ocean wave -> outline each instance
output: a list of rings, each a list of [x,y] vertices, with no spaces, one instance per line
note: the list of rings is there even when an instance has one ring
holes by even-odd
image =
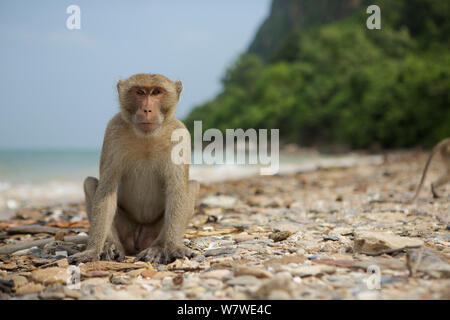
[[[47,205],[51,205],[59,203],[79,202],[84,200],[84,195],[82,185],[82,181],[72,181],[68,182],[50,181],[45,183],[35,184],[28,183],[24,184],[18,184],[0,183],[0,218],[10,214],[18,209],[31,205],[38,206]]]
[[[74,181],[51,181],[40,183],[11,183],[4,181],[0,181],[0,218],[4,218],[6,214],[11,214],[18,209],[25,207],[29,205],[36,206],[60,204],[84,201],[83,183],[81,179]],[[382,156],[368,156],[348,155],[339,157],[324,157],[298,160],[280,163],[279,173],[284,174],[313,171],[319,168],[336,167],[350,167],[359,164],[378,164],[382,163]],[[191,165],[190,170],[190,179],[198,181],[202,183],[215,183],[226,180],[242,179],[259,175],[261,166],[257,165],[239,165],[225,164],[223,165]]]

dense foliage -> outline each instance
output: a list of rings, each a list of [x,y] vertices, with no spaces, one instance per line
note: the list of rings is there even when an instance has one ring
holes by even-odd
[[[345,11],[346,15],[342,17],[342,8],[331,7],[327,10],[339,10],[340,14],[333,15],[326,11],[328,19],[317,17],[309,24],[291,23],[283,26],[284,40],[268,50],[254,42],[264,43],[264,33],[268,35],[267,44],[273,39],[272,29],[277,33],[277,22],[283,9],[296,13],[296,6],[306,7],[317,13],[317,8],[324,7],[325,0],[315,1],[303,0],[286,2],[282,7],[277,4],[284,0],[275,0],[271,11],[277,10],[275,19],[273,11],[259,32],[248,53],[244,54],[227,70],[223,80],[223,91],[214,99],[194,109],[184,121],[191,130],[194,120],[203,120],[203,130],[212,127],[221,129],[232,128],[280,128],[280,138],[287,142],[295,142],[305,145],[328,144],[344,144],[356,148],[364,148],[376,145],[389,148],[419,145],[429,146],[442,138],[450,136],[450,56],[449,45],[450,23],[450,2],[437,0],[401,0],[369,1],[381,7],[381,30],[370,30],[366,29],[367,1],[348,1],[359,6]]]

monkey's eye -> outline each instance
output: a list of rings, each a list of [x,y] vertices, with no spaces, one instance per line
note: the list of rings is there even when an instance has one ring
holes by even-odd
[[[156,88],[152,90],[151,95],[157,95],[161,93],[161,90],[158,88]]]
[[[139,95],[145,95],[145,91],[141,89],[139,89],[135,92]]]

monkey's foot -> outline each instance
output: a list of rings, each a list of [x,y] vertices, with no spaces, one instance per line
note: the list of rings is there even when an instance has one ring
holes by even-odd
[[[85,250],[85,251],[78,253],[68,257],[68,263],[70,264],[74,264],[79,265],[77,264],[83,263],[100,260],[99,259],[99,258],[97,254],[96,254],[94,250]]]
[[[114,243],[112,243],[107,242],[104,246],[103,251],[100,256],[100,260],[114,261],[118,261],[119,262],[124,260],[125,256],[122,252],[122,251],[118,249]]]
[[[123,261],[125,257],[123,253],[112,243],[106,242],[102,252],[99,257],[93,250],[87,250],[73,255],[68,257],[69,264],[75,264],[84,263],[88,262],[101,260],[112,261],[119,261],[117,262]]]
[[[437,192],[435,187],[434,187],[432,183],[431,188],[431,189],[433,196],[433,198],[437,199],[441,197]]]
[[[177,247],[172,249],[166,248],[159,246],[152,246],[142,251],[136,256],[135,261],[142,261],[161,264],[167,264],[172,262],[179,258],[183,258],[186,257],[190,258],[195,257],[196,253],[187,248],[183,246]]]

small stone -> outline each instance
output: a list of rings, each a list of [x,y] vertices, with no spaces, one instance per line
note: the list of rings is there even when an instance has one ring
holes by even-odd
[[[60,231],[56,232],[54,237],[55,239],[55,241],[64,241],[65,232],[63,231]]]
[[[269,238],[276,242],[282,241],[286,239],[293,234],[289,231],[277,231],[279,232],[274,232],[269,235]]]
[[[205,279],[211,279],[222,280],[231,277],[231,271],[230,271],[226,269],[216,269],[218,270],[213,270],[205,272],[200,274],[200,278]]]
[[[63,292],[43,292],[40,294],[40,298],[46,300],[59,300],[65,298],[65,293]]]
[[[129,276],[123,275],[119,275],[115,276],[112,276],[110,280],[112,284],[119,285],[127,285],[131,283],[131,280]]]
[[[28,255],[32,254],[32,253],[35,249],[39,249],[35,246],[33,247],[21,250],[19,250],[11,254],[11,255],[15,256],[13,255]]]
[[[10,275],[5,278],[8,280],[12,280],[15,288],[18,288],[28,283],[28,281],[26,277],[18,275]]]
[[[179,276],[174,277],[172,280],[173,285],[178,286],[182,284],[184,279],[183,275],[179,275]]]
[[[83,272],[87,272],[93,270],[101,270],[118,271],[122,270],[139,269],[144,267],[140,264],[120,262],[106,261],[96,261],[94,262],[88,262],[81,265],[80,266],[81,271]]]
[[[40,293],[44,288],[44,286],[40,284],[33,283],[29,283],[25,285],[24,285],[17,289],[16,290],[16,295],[18,296],[22,296],[30,294]]]
[[[337,236],[330,235],[326,235],[322,238],[325,240],[338,241],[339,241],[340,238]]]
[[[164,277],[162,280],[162,285],[165,286],[171,286],[173,282],[172,277]]]
[[[176,273],[168,271],[162,271],[158,272],[152,276],[151,277],[152,279],[157,280],[161,280],[168,277],[171,278],[176,276]]]
[[[141,276],[145,278],[151,278],[157,274],[159,272],[155,270],[145,269],[144,271],[140,273]]]
[[[185,291],[186,297],[191,298],[196,298],[202,295],[206,292],[206,289],[204,287],[198,286],[199,287],[194,287],[190,288]]]
[[[4,292],[9,294],[13,292],[14,282],[13,280],[8,280],[0,279],[0,292]]]
[[[62,257],[59,259],[63,259],[64,257],[68,257],[68,252],[66,251],[55,251],[55,256],[60,257]]]
[[[200,285],[209,291],[214,291],[221,290],[223,286],[223,282],[221,280],[213,279],[204,279],[204,280],[200,282]]]
[[[331,274],[335,272],[336,268],[332,266],[324,265],[313,265],[309,266],[301,266],[292,270],[292,274],[295,276],[304,277],[315,276],[319,276],[325,274]]]
[[[242,265],[238,265],[233,268],[234,275],[236,276],[249,275],[254,276],[258,278],[268,278],[272,277],[272,273],[263,269]]]
[[[52,267],[44,269],[39,269],[35,270],[31,273],[31,277],[34,281],[39,282],[44,284],[57,283],[66,283],[68,279],[69,280],[71,276],[69,271],[67,269],[56,267]]]
[[[186,259],[179,259],[175,260],[172,264],[167,265],[167,270],[179,270],[192,271],[197,270],[201,268],[199,262],[185,258]]]
[[[65,268],[67,268],[69,266],[67,258],[62,258],[64,259],[61,259],[56,262],[58,267]]]
[[[279,290],[284,291],[291,299],[295,290],[295,287],[292,276],[287,272],[280,272],[270,279],[265,281],[258,289],[255,293],[253,293],[254,297],[258,299],[267,299],[273,292]]]
[[[246,275],[242,275],[244,276],[239,276],[227,281],[227,284],[231,286],[241,285],[244,286],[253,286],[258,285],[260,284],[260,280],[259,280],[254,276]]]
[[[308,259],[303,255],[295,254],[293,255],[287,255],[283,256],[280,258],[274,258],[266,261],[262,264],[266,267],[278,265],[282,265],[292,263],[302,263],[306,261]]]
[[[83,295],[80,291],[80,290],[69,289],[68,287],[64,287],[64,292],[65,296],[70,297],[68,298],[78,299],[83,297]]]
[[[450,264],[445,262],[439,257],[431,250],[427,249],[409,249],[407,252],[407,265],[411,275],[413,275],[418,271],[427,275],[432,278],[439,279],[446,279],[450,278]]]
[[[273,290],[269,295],[267,298],[269,300],[290,300],[291,298],[291,297],[286,291],[280,290]]]
[[[47,259],[40,258],[36,258],[32,260],[33,265],[37,267],[48,264],[53,262],[55,260]]]
[[[398,236],[394,234],[384,232],[364,231],[359,231],[354,233],[354,252],[361,253],[373,253],[378,252],[384,250],[391,250],[400,249],[405,247],[416,246],[423,246],[423,241],[419,239],[414,238],[404,237]]]
[[[233,254],[234,253],[236,249],[232,247],[226,247],[222,248],[218,248],[206,250],[204,255],[206,256],[204,257],[215,256],[226,255]]]
[[[195,256],[195,261],[201,263],[205,261],[205,257],[204,255],[200,255],[196,257]]]
[[[111,274],[110,273],[109,271],[101,270],[91,270],[93,271],[88,271],[83,275],[89,278],[98,277],[107,277]]]
[[[17,264],[14,262],[10,262],[12,263],[6,263],[0,264],[0,269],[7,270],[13,270],[17,269]]]
[[[233,207],[236,203],[237,199],[232,197],[221,195],[219,196],[213,196],[207,197],[202,200],[201,205],[205,205],[209,207],[216,207],[229,208]]]

